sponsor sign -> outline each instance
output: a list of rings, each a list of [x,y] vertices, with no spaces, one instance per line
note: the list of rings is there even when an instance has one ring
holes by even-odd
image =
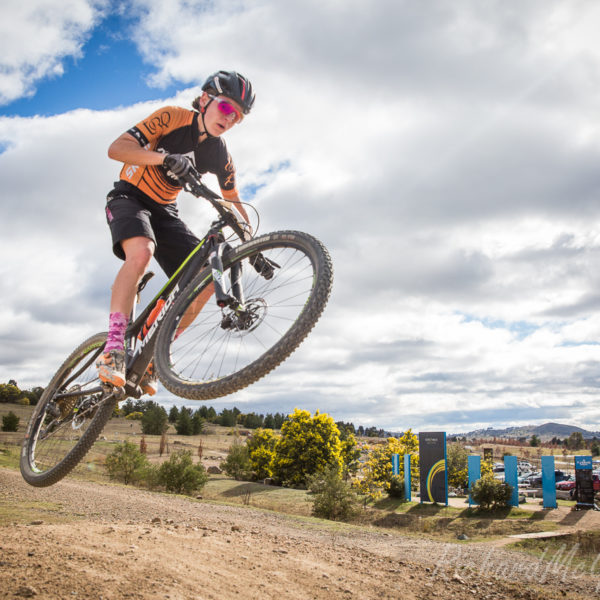
[[[446,461],[446,432],[419,432],[420,485],[420,494],[421,502],[427,501],[448,504],[448,491]]]
[[[593,462],[591,456],[575,456],[575,468],[582,470],[592,470]]]
[[[592,468],[593,465],[591,456],[575,456],[575,472],[576,480],[575,495],[577,502],[576,508],[590,508],[594,507],[593,473]]]

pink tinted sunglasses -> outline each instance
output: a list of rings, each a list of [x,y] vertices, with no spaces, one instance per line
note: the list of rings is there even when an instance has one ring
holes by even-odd
[[[225,100],[217,98],[213,96],[210,96],[212,99],[218,101],[217,106],[221,113],[227,116],[232,115],[230,114],[235,114],[235,121],[241,121],[242,117],[241,112],[237,109],[229,102]]]

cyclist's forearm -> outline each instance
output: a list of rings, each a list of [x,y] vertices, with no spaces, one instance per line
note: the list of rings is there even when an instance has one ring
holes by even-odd
[[[108,152],[109,158],[128,164],[135,165],[161,165],[166,154],[146,149],[140,146],[138,141],[131,135],[125,132],[110,145]]]

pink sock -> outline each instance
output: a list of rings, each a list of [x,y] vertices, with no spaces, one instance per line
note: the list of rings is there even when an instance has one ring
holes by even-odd
[[[110,313],[109,320],[109,328],[105,350],[105,354],[112,350],[123,350],[125,333],[130,319],[124,314],[119,312]]]

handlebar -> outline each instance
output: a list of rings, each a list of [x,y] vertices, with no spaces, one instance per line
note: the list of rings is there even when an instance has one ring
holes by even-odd
[[[192,166],[186,175],[178,179],[183,186],[183,189],[196,197],[202,197],[209,201],[218,213],[224,223],[233,229],[235,233],[243,242],[250,238],[249,234],[243,229],[231,211],[226,209],[221,203],[224,199],[218,194],[201,182],[201,174]]]
[[[179,178],[184,190],[197,197],[202,197],[210,202],[220,215],[222,222],[232,228],[236,235],[243,241],[248,241],[253,238],[249,233],[242,228],[232,212],[224,207],[221,203],[224,199],[201,182],[201,176],[196,169],[192,166],[186,175]],[[274,275],[274,270],[281,267],[271,259],[265,257],[259,252],[254,255],[250,258],[250,262],[257,272],[266,279],[271,279]]]

